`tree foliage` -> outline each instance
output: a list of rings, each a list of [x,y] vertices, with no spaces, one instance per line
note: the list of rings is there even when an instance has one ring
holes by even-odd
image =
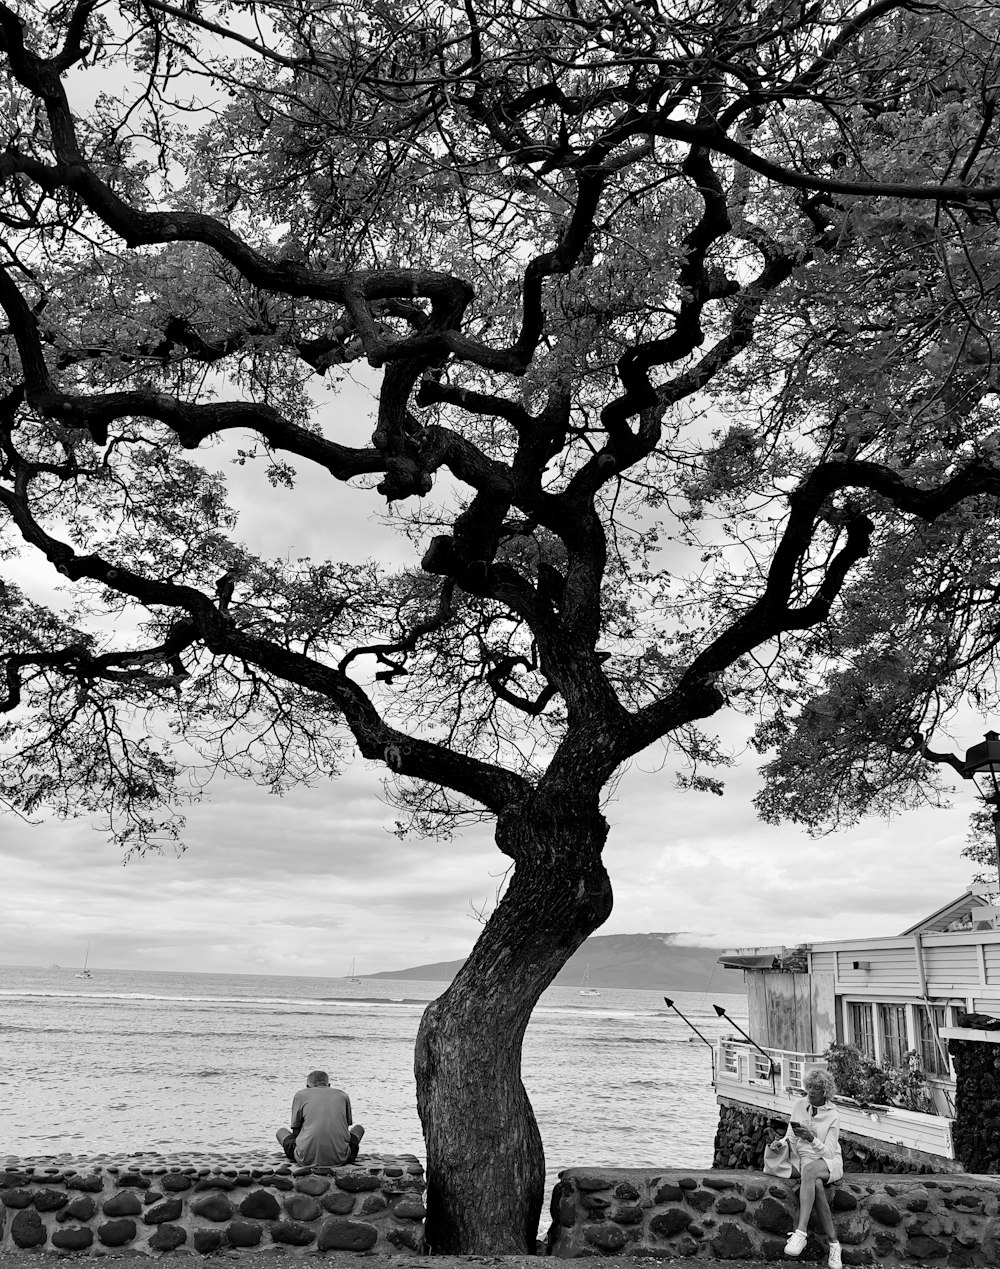
[[[428,1230],[437,1249],[518,1250],[530,1240],[540,1198],[540,1147],[519,1079],[519,1038],[538,992],[611,909],[598,798],[629,758],[661,741],[697,787],[719,791],[720,749],[702,721],[727,708],[752,719],[768,779],[758,809],[817,828],[938,795],[948,716],[963,702],[996,709],[998,236],[1000,47],[995,7],[980,0],[819,4],[689,0],[665,10],[654,0],[377,0],[364,6],[333,0],[82,0],[0,3],[3,60],[0,242],[0,552],[31,551],[62,583],[48,606],[6,584],[2,621],[3,799],[18,810],[99,811],[129,849],[182,837],[183,773],[220,767],[280,787],[333,775],[347,750],[385,764],[398,801],[421,831],[444,831],[468,816],[493,816],[512,879],[463,975],[424,1020],[417,1067],[431,1175]],[[412,568],[318,560],[256,555],[241,542],[224,481],[197,458],[222,440],[282,489],[304,464],[388,502],[413,548]],[[492,1018],[512,1045],[495,1059],[501,1120],[468,1093],[489,1175],[467,1180],[441,1126],[460,1103],[449,1061],[471,1027],[481,1042]],[[370,437],[336,410],[337,385],[364,373],[378,400]],[[487,1229],[462,1195],[511,1193]]]

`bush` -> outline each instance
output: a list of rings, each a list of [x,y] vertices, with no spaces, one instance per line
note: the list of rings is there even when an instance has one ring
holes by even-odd
[[[838,1093],[853,1098],[860,1106],[887,1105],[925,1113],[936,1113],[928,1087],[926,1073],[922,1068],[916,1051],[905,1052],[902,1066],[879,1065],[854,1045],[844,1044],[832,1044],[824,1055],[828,1063],[828,1070],[836,1082]]]

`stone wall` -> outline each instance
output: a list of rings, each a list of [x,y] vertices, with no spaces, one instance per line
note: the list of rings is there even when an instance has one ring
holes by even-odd
[[[279,1246],[290,1251],[338,1250],[415,1253],[423,1252],[424,1172],[415,1156],[360,1155],[352,1166],[310,1169],[290,1164],[280,1151],[257,1156],[153,1155],[35,1158],[5,1157],[0,1168],[0,1251],[33,1248],[57,1252],[105,1253],[112,1248],[157,1254],[178,1249],[205,1254],[239,1248]]]
[[[670,1258],[679,1257],[787,1261],[782,1249],[795,1220],[797,1191],[795,1184],[757,1173],[740,1172],[601,1168],[564,1170],[553,1194],[548,1246],[551,1255],[566,1257],[624,1254],[630,1257]],[[1000,1264],[1000,1179],[955,1175],[933,1179],[852,1174],[831,1188],[830,1200],[846,1266],[904,1262],[961,1269]],[[799,1260],[826,1263],[827,1245],[814,1216],[809,1241]]]
[[[1000,1173],[1000,1044],[953,1039],[949,1039],[948,1045],[956,1070],[956,1119],[953,1131],[955,1151],[965,1167],[974,1172],[985,1173]],[[962,1025],[970,1025],[978,1019],[979,1015],[966,1015]]]
[[[720,1168],[757,1170],[761,1167],[766,1143],[776,1136],[784,1135],[788,1119],[772,1117],[760,1109],[739,1103],[720,1099],[719,1123],[714,1143],[713,1166]],[[846,1173],[905,1173],[926,1174],[962,1172],[962,1165],[927,1153],[865,1138],[841,1130],[840,1139]],[[968,1167],[971,1172],[988,1172],[996,1170],[992,1168]]]

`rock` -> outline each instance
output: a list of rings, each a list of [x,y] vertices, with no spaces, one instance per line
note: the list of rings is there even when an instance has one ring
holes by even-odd
[[[5,1207],[13,1209],[23,1209],[31,1206],[33,1201],[33,1191],[26,1189],[7,1189],[0,1194],[0,1202]]]
[[[398,1247],[404,1247],[420,1254],[424,1251],[422,1232],[418,1227],[410,1225],[402,1228],[394,1228],[387,1231],[386,1238],[391,1245]]]
[[[97,1212],[97,1204],[90,1194],[79,1196],[68,1203],[58,1211],[56,1219],[60,1222],[73,1221],[85,1222],[91,1220]]]
[[[610,1215],[610,1219],[621,1225],[637,1225],[642,1223],[644,1215],[643,1208],[637,1204],[619,1206]]]
[[[842,1260],[845,1265],[856,1266],[862,1266],[873,1265],[875,1262],[875,1255],[870,1248],[845,1248],[842,1249]]]
[[[719,1191],[729,1190],[735,1187],[735,1183],[732,1179],[710,1176],[703,1176],[701,1184],[705,1187]]]
[[[179,1226],[163,1222],[149,1239],[149,1248],[158,1251],[171,1251],[184,1244],[187,1238],[187,1233],[185,1229]]]
[[[579,1200],[580,1207],[587,1211],[599,1213],[609,1207],[612,1203],[612,1199],[605,1195],[593,1193],[584,1193]]]
[[[926,1190],[917,1190],[915,1189],[907,1196],[905,1204],[907,1210],[914,1213],[923,1212],[927,1210],[929,1203],[929,1196]]]
[[[306,1246],[315,1239],[316,1233],[306,1225],[294,1220],[280,1220],[272,1223],[270,1230],[272,1242],[293,1246]]]
[[[349,1214],[353,1211],[356,1200],[354,1195],[349,1193],[333,1192],[323,1196],[320,1201],[323,1209],[334,1215],[342,1216]]]
[[[183,1208],[183,1201],[177,1198],[163,1200],[148,1208],[143,1215],[144,1224],[155,1224],[168,1222],[176,1220],[182,1216]]]
[[[677,1184],[668,1182],[661,1186],[657,1191],[654,1198],[654,1204],[662,1204],[678,1202],[683,1198],[684,1190]]]
[[[715,1208],[716,1212],[720,1214],[736,1214],[746,1210],[747,1204],[743,1199],[736,1195],[724,1194],[717,1200]]]
[[[263,1189],[257,1189],[249,1193],[239,1205],[239,1211],[244,1216],[257,1219],[274,1219],[280,1216],[281,1207],[274,1195]]]
[[[294,1182],[294,1187],[299,1193],[309,1196],[318,1197],[326,1193],[330,1188],[331,1182],[325,1178],[308,1176],[299,1178]]]
[[[598,1175],[586,1173],[572,1176],[571,1180],[580,1192],[590,1192],[603,1190],[611,1188],[611,1183],[609,1179]]]
[[[710,1209],[714,1204],[716,1197],[712,1191],[704,1189],[696,1189],[689,1192],[685,1195],[686,1199],[697,1211],[704,1212]]]
[[[858,1201],[854,1194],[845,1189],[839,1188],[828,1195],[829,1204],[833,1212],[853,1210],[857,1209],[858,1205]]]
[[[687,1227],[692,1221],[690,1214],[682,1209],[674,1208],[654,1215],[649,1224],[649,1231],[656,1236],[666,1238],[672,1237]]]
[[[426,1215],[426,1210],[422,1201],[414,1197],[405,1197],[393,1206],[392,1211],[396,1218],[404,1220],[423,1220]]]
[[[14,1243],[18,1248],[27,1249],[44,1245],[47,1238],[47,1231],[37,1210],[30,1208],[25,1208],[17,1211],[10,1225],[10,1233]]]
[[[254,1247],[260,1243],[263,1232],[263,1227],[255,1222],[235,1219],[230,1222],[226,1232],[227,1243],[232,1247]]]
[[[335,1178],[337,1187],[344,1191],[352,1193],[377,1190],[381,1185],[380,1178],[365,1171],[360,1170],[346,1171],[338,1173]]]
[[[756,1184],[749,1184],[744,1186],[744,1195],[748,1201],[755,1202],[761,1199],[764,1195],[766,1191],[764,1186]]]
[[[112,1217],[120,1217],[138,1215],[143,1211],[143,1203],[133,1191],[125,1190],[119,1192],[104,1202],[102,1210],[105,1215]]]
[[[753,1244],[745,1228],[731,1221],[724,1221],[719,1226],[710,1243],[713,1254],[720,1259],[750,1259],[754,1254]]]
[[[867,1204],[867,1209],[873,1219],[886,1226],[894,1227],[901,1223],[902,1215],[898,1208],[892,1203],[877,1199]]]
[[[297,1193],[293,1192],[284,1198],[283,1205],[286,1214],[292,1219],[298,1221],[310,1221],[318,1219],[322,1214],[322,1208],[315,1198],[311,1197],[306,1193]]]
[[[945,1256],[949,1253],[947,1246],[938,1240],[924,1235],[918,1235],[908,1239],[905,1245],[905,1255],[919,1260]]]
[[[374,1246],[378,1236],[377,1230],[367,1222],[331,1217],[324,1222],[320,1230],[317,1245],[320,1251],[332,1250],[363,1251],[369,1250]]]
[[[632,1201],[638,1200],[640,1196],[639,1190],[633,1185],[627,1181],[623,1181],[616,1186],[614,1192],[616,1199]]]
[[[621,1227],[611,1222],[604,1222],[588,1226],[584,1230],[584,1238],[589,1243],[603,1251],[612,1252],[621,1250],[627,1242],[627,1235]]]
[[[45,1212],[56,1211],[65,1206],[69,1201],[69,1195],[60,1190],[42,1189],[34,1192],[33,1201],[35,1208],[39,1211]]]
[[[191,1176],[181,1172],[173,1172],[165,1175],[161,1180],[160,1184],[162,1189],[166,1192],[182,1192],[191,1189],[195,1182]]]
[[[384,1210],[388,1205],[386,1198],[381,1193],[372,1193],[365,1196],[359,1209],[359,1215],[369,1215]]]
[[[62,1250],[79,1251],[89,1248],[94,1240],[94,1232],[87,1226],[74,1226],[66,1228],[61,1228],[53,1232],[51,1239],[52,1246]]]
[[[151,1184],[150,1179],[137,1172],[125,1172],[119,1174],[117,1178],[117,1183],[119,1187],[123,1188],[127,1187],[137,1189],[148,1189]]]
[[[220,1249],[223,1243],[223,1232],[218,1230],[195,1229],[193,1233],[194,1251],[203,1255],[207,1255]]]
[[[189,1211],[191,1215],[211,1221],[220,1223],[231,1219],[234,1213],[233,1206],[225,1194],[216,1192],[192,1200],[189,1205]]]
[[[786,1235],[792,1232],[794,1219],[787,1206],[778,1202],[775,1198],[768,1196],[761,1201],[753,1215],[754,1224],[762,1231],[780,1235]]]
[[[97,1232],[99,1241],[106,1246],[113,1247],[122,1246],[136,1238],[137,1228],[136,1223],[129,1219],[117,1219],[105,1223],[99,1226]]]
[[[98,1174],[89,1174],[85,1175],[77,1173],[70,1176],[66,1182],[68,1188],[91,1193],[100,1193],[104,1187],[104,1181],[102,1176]]]
[[[193,1188],[195,1192],[204,1192],[211,1191],[228,1192],[235,1188],[234,1182],[228,1178],[220,1176],[213,1176],[198,1179],[195,1183]]]

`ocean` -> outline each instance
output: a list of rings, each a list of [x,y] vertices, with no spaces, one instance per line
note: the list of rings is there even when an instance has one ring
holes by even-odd
[[[293,1094],[311,1069],[322,1068],[350,1095],[355,1118],[367,1127],[363,1149],[375,1153],[409,1152],[424,1158],[412,1067],[413,1047],[422,1008],[445,988],[441,982],[95,970],[91,979],[80,979],[72,969],[0,967],[0,1155],[258,1149],[274,1142],[274,1131],[286,1123]],[[575,1165],[710,1167],[717,1120],[710,1050],[655,992],[606,989],[585,997],[575,988],[549,988],[535,1009],[524,1043],[523,1075],[545,1143],[548,1193],[561,1169]],[[709,1040],[735,1030],[711,1008],[718,1003],[745,1028],[746,997],[726,994],[672,992],[667,982],[663,989]]]

